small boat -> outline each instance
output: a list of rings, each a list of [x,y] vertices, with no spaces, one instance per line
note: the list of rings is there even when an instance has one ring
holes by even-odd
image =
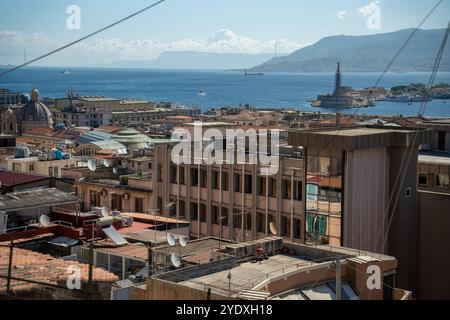
[[[204,89],[201,89],[199,93],[197,94],[200,96],[206,96],[207,94]]]
[[[66,70],[65,70],[61,73],[65,75],[71,74],[70,73],[70,71]]]

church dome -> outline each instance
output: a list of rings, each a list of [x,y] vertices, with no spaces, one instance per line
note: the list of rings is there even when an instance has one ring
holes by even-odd
[[[52,115],[48,107],[43,103],[39,101],[39,92],[37,89],[33,89],[31,93],[31,101],[26,104],[22,109],[20,113],[20,120],[27,122],[39,122],[44,123],[44,122],[50,126],[53,124]]]

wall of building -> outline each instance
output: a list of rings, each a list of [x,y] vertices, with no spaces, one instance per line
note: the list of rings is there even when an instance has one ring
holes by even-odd
[[[417,298],[422,299],[450,299],[450,238],[450,194],[422,191],[418,191],[419,217],[419,242],[419,284],[417,294]]]
[[[343,233],[344,237],[343,245],[347,247],[374,252],[382,252],[382,245],[380,235],[384,236],[386,228],[386,210],[388,198],[388,170],[389,166],[387,152],[387,148],[377,148],[346,152],[345,166],[344,199]]]

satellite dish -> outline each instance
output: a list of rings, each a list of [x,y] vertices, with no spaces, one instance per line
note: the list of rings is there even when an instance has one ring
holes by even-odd
[[[114,175],[118,175],[119,173],[118,169],[115,167],[114,166],[113,171]]]
[[[105,159],[104,161],[103,159],[103,165],[107,168],[111,167],[111,162],[110,161]]]
[[[88,161],[88,167],[90,171],[96,171],[96,164],[95,160],[92,160],[92,159]]]
[[[277,235],[278,234],[277,229],[274,223],[272,221],[269,225],[270,231],[273,235]]]
[[[167,236],[167,241],[170,247],[171,246],[175,246],[176,244],[176,239],[174,235],[170,233],[168,233]]]
[[[180,244],[183,248],[184,247],[188,244],[189,240],[189,237],[185,236],[181,236],[179,242],[180,240]]]
[[[42,227],[47,227],[51,225],[51,223],[50,218],[46,215],[41,215],[39,219],[39,221]]]
[[[108,217],[109,215],[109,209],[107,207],[103,206],[101,209],[101,213],[103,217]]]
[[[171,261],[174,267],[179,268],[181,265],[181,258],[178,254],[174,253],[172,253],[171,256]]]

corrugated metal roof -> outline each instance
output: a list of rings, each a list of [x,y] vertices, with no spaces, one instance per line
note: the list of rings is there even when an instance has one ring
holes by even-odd
[[[78,142],[82,144],[85,143],[90,143],[96,141],[100,141],[111,140],[112,134],[106,132],[100,131],[91,131],[83,135],[78,138]]]
[[[77,203],[77,197],[69,193],[64,192],[56,189],[57,188],[49,188],[45,189],[37,189],[20,192],[12,193],[4,195],[0,195],[0,211],[14,211],[40,207],[73,203]]]

